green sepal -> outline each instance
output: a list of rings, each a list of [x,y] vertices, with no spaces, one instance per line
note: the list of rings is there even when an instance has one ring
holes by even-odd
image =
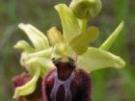
[[[19,28],[23,30],[29,38],[33,44],[36,50],[40,50],[45,49],[49,47],[49,43],[47,37],[41,32],[36,28],[33,26],[29,24],[25,24],[21,23],[20,25],[19,23]]]
[[[63,30],[63,35],[66,42],[70,42],[74,37],[80,33],[80,29],[77,19],[73,13],[71,9],[64,4],[59,4],[55,6],[55,8],[57,11],[60,17]]]
[[[15,89],[15,93],[13,97],[14,98],[18,98],[20,96],[25,96],[33,93],[36,88],[36,86],[38,79],[40,75],[40,69],[37,68],[34,75],[33,76],[31,80],[22,86],[18,87]]]
[[[121,68],[125,66],[125,64],[124,60],[117,56],[111,53],[97,48],[89,47],[87,51],[82,55],[78,57],[78,61],[77,63],[80,67],[89,72],[93,72],[93,71],[105,68],[111,68],[109,67],[117,68]]]

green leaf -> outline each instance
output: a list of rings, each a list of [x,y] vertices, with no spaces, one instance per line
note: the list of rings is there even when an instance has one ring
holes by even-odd
[[[73,13],[71,9],[64,4],[59,4],[55,6],[55,8],[59,14],[61,21],[63,29],[63,32],[64,40],[68,42],[72,40],[74,37],[80,33],[80,29],[77,19]]]
[[[108,37],[106,41],[104,42],[103,43],[100,47],[100,49],[106,50],[110,50],[109,49],[111,46],[115,41],[120,34],[124,27],[124,21],[122,21],[112,34]]]
[[[81,69],[82,68],[86,70],[86,71],[90,72],[101,69],[106,68],[112,67],[115,68],[123,68],[121,67],[125,66],[125,62],[119,57],[109,52],[96,48],[89,47],[87,51],[87,52],[82,55],[78,57],[78,63]]]
[[[49,45],[47,37],[41,32],[36,28],[33,26],[29,24],[25,24],[21,23],[20,25],[19,23],[19,28],[23,30],[32,42],[34,46],[36,49],[37,50],[45,49],[49,47]]]
[[[74,38],[73,39],[70,43],[71,46],[78,55],[80,55],[84,53],[86,51],[87,51],[89,44],[90,43],[94,41],[97,37],[99,33],[99,31],[97,27],[92,26],[90,27],[89,27],[87,31],[86,31],[81,34],[80,34]]]
[[[29,82],[24,85],[20,87],[18,87],[15,89],[15,93],[13,98],[18,98],[20,96],[25,96],[30,94],[33,93],[36,88],[37,81],[39,77],[40,73],[40,69],[37,69],[35,72],[34,76],[33,77]]]

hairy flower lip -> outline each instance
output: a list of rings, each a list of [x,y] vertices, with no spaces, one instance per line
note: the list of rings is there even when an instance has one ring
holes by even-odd
[[[91,86],[92,86],[91,83],[91,78],[89,74],[85,71],[81,69],[77,69],[73,72],[75,72],[75,77],[71,84],[72,84],[71,89],[74,93],[77,93],[78,95],[79,91],[78,94],[76,91],[74,92],[75,88],[78,88],[80,84],[84,86],[81,86],[85,88],[86,87],[85,91],[87,92],[83,93],[85,96],[82,97],[84,97],[83,100],[82,100],[81,96],[76,96],[76,94],[72,95],[75,96],[72,98],[75,98],[70,101],[92,101],[91,100],[91,89],[92,91]],[[55,72],[56,74],[55,70],[56,72],[55,68],[54,70],[50,71],[43,79],[42,85],[43,87],[42,91],[43,90],[44,101],[55,101],[53,100],[47,100],[50,99],[50,96],[48,96],[48,92],[44,89],[48,89],[46,87],[48,86],[49,87],[48,90],[52,88],[54,82]],[[61,93],[57,94],[61,96],[58,97],[62,96],[59,94]],[[64,101],[62,100],[57,100],[60,101]],[[81,91],[83,89],[82,87]],[[69,101],[68,99],[67,101]]]

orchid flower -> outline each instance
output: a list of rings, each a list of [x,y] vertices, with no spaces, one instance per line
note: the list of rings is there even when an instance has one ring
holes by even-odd
[[[125,66],[125,63],[123,59],[119,57],[108,51],[111,46],[115,41],[116,39],[120,34],[124,26],[124,21],[122,21],[109,37],[102,43],[100,47],[93,47],[88,45],[93,42],[97,39],[97,38],[99,34],[99,30],[97,27],[93,26],[88,26],[87,23],[89,18],[93,19],[97,14],[101,11],[102,5],[100,0],[73,0],[69,7],[65,4],[59,4],[55,6],[55,8],[59,15],[61,20],[62,29],[64,30],[60,31],[55,27],[50,28],[47,32],[47,36],[41,32],[36,28],[32,25],[28,24],[22,24],[24,23],[19,24],[19,28],[23,30],[26,34],[32,43],[32,46],[27,42],[23,40],[19,41],[14,47],[18,49],[21,49],[22,51],[20,62],[22,66],[26,69],[32,78],[32,79],[25,84],[16,88],[15,91],[14,98],[16,98],[20,96],[25,96],[33,93],[36,88],[37,82],[40,77],[42,78],[43,76],[47,74],[48,71],[55,67],[52,62],[52,58],[63,58],[70,57],[74,58],[73,56],[77,57],[76,58],[76,65],[78,65],[78,67],[83,69],[90,73],[96,70],[112,67],[115,68],[121,68]]]

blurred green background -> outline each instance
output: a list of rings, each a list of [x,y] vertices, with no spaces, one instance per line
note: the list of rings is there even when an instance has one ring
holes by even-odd
[[[112,47],[110,51],[124,58],[127,63],[126,67],[120,70],[110,69],[99,70],[91,74],[92,80],[93,81],[92,88],[93,91],[92,94],[93,101],[135,101],[135,27],[135,0],[102,0],[103,4],[103,7],[102,11],[98,17],[94,19],[94,21],[88,23],[91,25],[97,25],[101,30],[100,36],[94,45],[98,47],[107,37],[115,28],[120,22],[122,19],[125,20],[125,27],[123,31],[120,36]],[[71,0],[0,0],[0,101],[14,101],[12,98],[13,92],[11,79],[14,76],[22,72],[22,68],[19,63],[20,54],[17,50],[13,49],[13,46],[18,40],[23,39],[28,40],[24,33],[17,28],[17,26],[20,22],[29,23],[33,24],[45,33],[51,26],[56,26],[61,29],[60,21],[56,12],[53,7],[56,3],[65,2],[68,4]]]

